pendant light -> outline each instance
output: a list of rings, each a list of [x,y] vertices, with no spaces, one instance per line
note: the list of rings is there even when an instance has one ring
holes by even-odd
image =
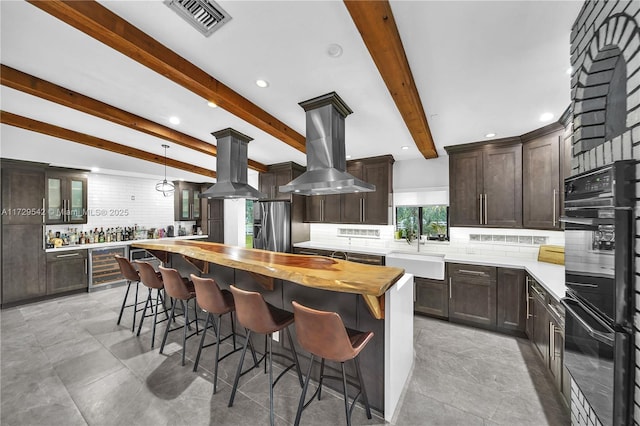
[[[162,146],[164,149],[164,179],[162,182],[158,182],[155,187],[156,191],[162,192],[165,197],[168,197],[172,195],[175,189],[174,185],[170,182],[167,181],[166,172],[166,162],[167,158],[166,153],[167,147],[168,149],[170,145],[164,144]]]

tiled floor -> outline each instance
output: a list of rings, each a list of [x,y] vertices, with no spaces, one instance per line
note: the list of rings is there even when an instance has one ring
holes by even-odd
[[[145,327],[139,338],[130,331],[131,317],[126,313],[121,326],[115,325],[124,288],[117,288],[3,310],[0,315],[1,327],[1,391],[0,424],[7,425],[256,425],[269,423],[267,376],[258,368],[243,377],[233,408],[226,408],[238,354],[234,354],[220,363],[218,394],[212,395],[213,348],[204,351],[198,373],[191,372],[197,344],[193,339],[188,343],[187,366],[180,366],[180,347],[175,336],[163,355],[157,353],[161,340],[157,338],[155,351],[150,349],[150,328]],[[399,425],[569,425],[568,411],[558,402],[559,396],[545,374],[528,341],[456,325],[423,317],[415,317],[415,361],[412,375],[393,423]],[[276,424],[293,424],[300,389],[295,375],[287,373],[275,388]],[[313,402],[303,414],[302,424],[315,425],[345,424],[342,400],[325,391],[322,402]],[[359,406],[353,413],[353,423],[371,425],[386,424],[379,415],[368,421]],[[164,322],[157,332],[161,339]]]

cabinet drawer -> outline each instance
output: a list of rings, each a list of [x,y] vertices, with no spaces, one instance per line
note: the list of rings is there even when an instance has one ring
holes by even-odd
[[[46,258],[47,263],[51,262],[60,261],[67,261],[80,258],[81,259],[87,258],[87,249],[81,250],[66,251],[56,252],[51,252],[47,253]]]
[[[469,279],[480,280],[496,280],[496,267],[477,265],[462,264],[448,263],[449,272],[449,276],[454,277],[463,278],[467,280]]]

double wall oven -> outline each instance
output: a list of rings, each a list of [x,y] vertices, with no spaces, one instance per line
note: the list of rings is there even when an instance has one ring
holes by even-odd
[[[566,310],[565,339],[565,365],[603,425],[626,425],[632,422],[634,370],[633,315],[634,311],[633,294],[634,257],[633,246],[634,227],[633,212],[635,201],[635,161],[620,161],[613,164],[572,177],[565,181],[565,247],[565,261],[567,296],[562,300]]]

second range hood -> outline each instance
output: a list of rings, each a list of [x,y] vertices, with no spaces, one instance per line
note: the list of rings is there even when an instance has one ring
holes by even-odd
[[[264,198],[267,196],[249,185],[247,179],[247,171],[248,159],[247,154],[248,142],[253,139],[231,128],[229,128],[212,133],[217,140],[217,182],[203,193],[202,196],[208,198],[239,199],[259,199]]]
[[[353,112],[335,92],[331,93],[305,101],[299,104],[306,112],[306,135],[307,171],[286,185],[280,186],[279,191],[285,193],[294,193],[298,195],[313,195],[364,192],[375,192],[375,186],[361,180],[346,172],[345,134],[344,119]]]

